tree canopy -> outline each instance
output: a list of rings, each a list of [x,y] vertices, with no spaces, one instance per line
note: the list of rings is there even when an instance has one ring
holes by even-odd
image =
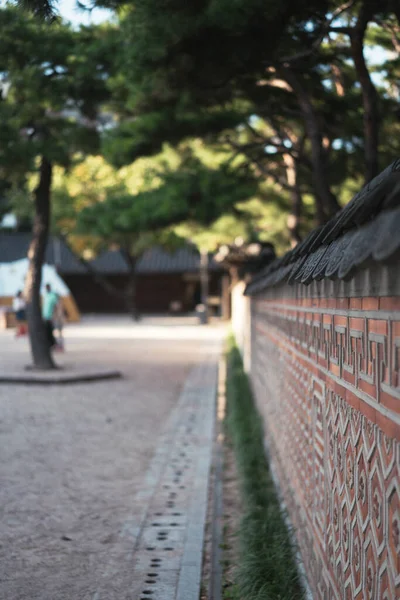
[[[107,157],[119,165],[133,160],[138,156],[158,152],[164,140],[176,143],[191,136],[228,140],[234,152],[241,152],[261,178],[271,178],[292,197],[292,214],[288,224],[294,244],[300,239],[299,222],[303,208],[303,194],[314,196],[316,221],[322,223],[338,210],[347,197],[346,179],[369,180],[398,154],[398,148],[389,148],[382,136],[387,127],[398,127],[398,92],[393,91],[393,73],[399,61],[390,54],[387,46],[399,44],[398,5],[392,1],[361,0],[342,4],[336,1],[297,3],[286,2],[276,3],[238,0],[228,5],[224,0],[189,3],[178,1],[167,3],[156,0],[142,0],[138,2],[99,2],[120,9],[121,31],[129,42],[123,47],[119,93],[123,101],[121,124],[111,132],[104,146]],[[379,84],[366,58],[367,46],[380,50],[387,67]]]
[[[292,245],[299,241],[309,218],[308,198],[313,198],[315,222],[323,223],[348,200],[350,186],[368,181],[398,154],[398,142],[385,136],[389,129],[398,128],[398,89],[395,84],[398,68],[399,30],[399,11],[395,0],[357,0],[345,4],[335,0],[274,3],[257,0],[203,0],[196,2],[149,0],[98,0],[93,4],[114,9],[119,18],[118,30],[119,42],[113,55],[113,72],[107,81],[115,123],[102,136],[102,153],[118,168],[144,156],[154,156],[161,152],[165,142],[175,145],[194,137],[230,146],[232,152],[244,158],[261,184],[273,182],[282,195],[290,197],[291,210],[287,223]],[[378,78],[367,55],[370,48],[380,53],[383,69]],[[24,0],[24,5],[46,14],[46,5],[57,9],[57,3]]]
[[[126,246],[126,239],[147,239],[150,231],[188,237],[203,247],[217,246],[220,239],[227,243],[238,234],[276,242],[280,251],[299,242],[312,225],[325,223],[366,182],[399,155],[400,12],[397,0],[301,0],[297,2],[264,0],[125,0],[95,0],[92,6],[104,6],[115,11],[116,19],[110,24],[72,29],[57,16],[58,3],[51,0],[20,0],[19,9],[7,7],[0,10],[0,71],[1,75],[0,132],[4,142],[0,150],[1,210],[6,211],[10,201],[32,190],[35,238],[43,240],[32,254],[41,262],[50,219],[50,196],[58,174],[65,180],[57,188],[55,208],[69,225],[79,225],[87,240],[99,238]],[[91,153],[110,163],[109,181],[101,191],[99,181],[89,180],[85,190],[80,187],[81,207],[74,201],[68,172]],[[149,159],[146,178],[133,190],[127,180],[133,165]],[[217,158],[214,164],[189,150],[199,143]]]

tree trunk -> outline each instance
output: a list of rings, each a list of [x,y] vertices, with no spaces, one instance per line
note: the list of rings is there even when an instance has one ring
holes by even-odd
[[[136,305],[136,282],[135,267],[137,260],[137,256],[135,259],[130,253],[130,252],[121,248],[121,252],[124,257],[129,269],[129,282],[126,290],[120,290],[108,281],[107,278],[98,273],[89,262],[81,256],[77,255],[78,260],[96,283],[102,287],[107,293],[125,304],[129,312],[134,320],[140,320],[140,314],[137,310]],[[63,240],[67,243],[65,236]]]
[[[379,136],[379,127],[380,121],[379,117],[378,96],[374,85],[371,79],[365,59],[363,50],[364,46],[364,38],[369,19],[363,7],[361,7],[357,25],[350,31],[350,39],[352,56],[360,85],[361,85],[363,108],[364,140],[365,170],[366,184],[379,174],[378,152]]]
[[[44,261],[49,232],[50,214],[50,200],[52,176],[52,163],[46,158],[42,156],[38,185],[34,192],[34,201],[35,211],[33,227],[33,237],[28,252],[29,266],[25,284],[25,296],[27,307],[27,316],[30,345],[34,368],[44,370],[55,368],[45,327],[42,317],[40,292],[42,277],[42,268]]]
[[[313,195],[315,202],[315,226],[317,226],[325,224],[329,219],[324,209],[324,205],[315,189]]]
[[[131,255],[130,250],[123,249],[121,250],[129,268],[129,281],[127,286],[125,298],[127,307],[131,316],[134,321],[140,321],[140,315],[137,308],[136,293],[137,286],[136,285],[136,264],[137,258]]]
[[[302,197],[297,178],[297,167],[296,162],[292,155],[288,154],[283,154],[283,160],[285,164],[287,181],[291,189],[292,208],[287,220],[287,225],[289,232],[292,249],[301,241],[301,236],[299,231],[302,208]]]
[[[136,321],[140,321],[140,316],[139,312],[137,308],[136,295],[136,274],[131,271],[129,275],[129,282],[127,288],[126,295],[126,299],[127,307],[131,316],[132,320]]]
[[[75,256],[79,262],[85,269],[92,278],[94,282],[101,286],[105,292],[121,301],[121,302],[125,302],[126,297],[126,293],[122,290],[119,289],[109,282],[106,277],[97,272],[95,268],[91,264],[91,263],[81,256],[76,254]],[[58,234],[64,241],[67,246],[69,246],[68,239],[65,235]]]
[[[302,113],[308,138],[309,138],[311,146],[311,160],[313,179],[316,192],[316,197],[322,204],[318,211],[321,219],[323,214],[326,221],[335,214],[341,208],[330,188],[328,173],[326,162],[325,151],[323,147],[323,138],[315,111],[310,97],[308,93],[302,85],[292,69],[288,67],[281,67],[279,70],[282,78],[286,80],[294,91]]]

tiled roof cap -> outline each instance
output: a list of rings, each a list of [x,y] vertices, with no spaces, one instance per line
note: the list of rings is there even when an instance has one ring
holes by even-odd
[[[253,296],[264,289],[282,283],[301,283],[307,285],[315,280],[330,279],[349,279],[354,271],[366,265],[369,261],[376,262],[388,261],[400,248],[400,158],[388,167],[368,184],[339,212],[328,222],[312,231],[301,243],[258,273],[247,287],[246,293]]]

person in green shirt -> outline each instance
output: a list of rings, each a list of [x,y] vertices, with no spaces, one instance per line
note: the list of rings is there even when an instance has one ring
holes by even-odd
[[[46,326],[46,330],[49,343],[52,349],[56,344],[56,340],[54,334],[54,324],[53,320],[57,305],[58,305],[59,299],[58,295],[53,291],[50,284],[46,284],[46,291],[43,302],[42,312],[42,316]]]

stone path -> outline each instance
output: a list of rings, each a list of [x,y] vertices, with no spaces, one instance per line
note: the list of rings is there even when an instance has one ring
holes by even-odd
[[[92,334],[84,327],[67,340],[68,354],[64,360],[85,356],[92,365],[103,363],[108,356],[110,367],[122,369],[124,380],[73,385],[69,387],[0,385],[0,600],[125,600],[158,599],[197,600],[199,593],[203,534],[214,415],[217,362],[223,331],[199,329],[162,328],[162,335],[141,325],[141,334],[127,335],[127,327],[119,329],[124,335]],[[0,334],[0,364],[3,350],[9,362],[12,352],[23,353],[23,345]]]
[[[215,414],[217,366],[215,356],[194,369],[188,378],[178,403],[170,417],[167,428],[147,473],[145,481],[135,499],[134,503],[142,508],[140,517],[126,524],[125,531],[131,538],[134,545],[132,549],[132,561],[133,567],[131,597],[139,600],[199,600],[204,530],[207,507],[208,482],[213,438]],[[118,574],[118,563],[108,566],[106,577]],[[103,596],[97,592],[94,600],[103,600]]]

